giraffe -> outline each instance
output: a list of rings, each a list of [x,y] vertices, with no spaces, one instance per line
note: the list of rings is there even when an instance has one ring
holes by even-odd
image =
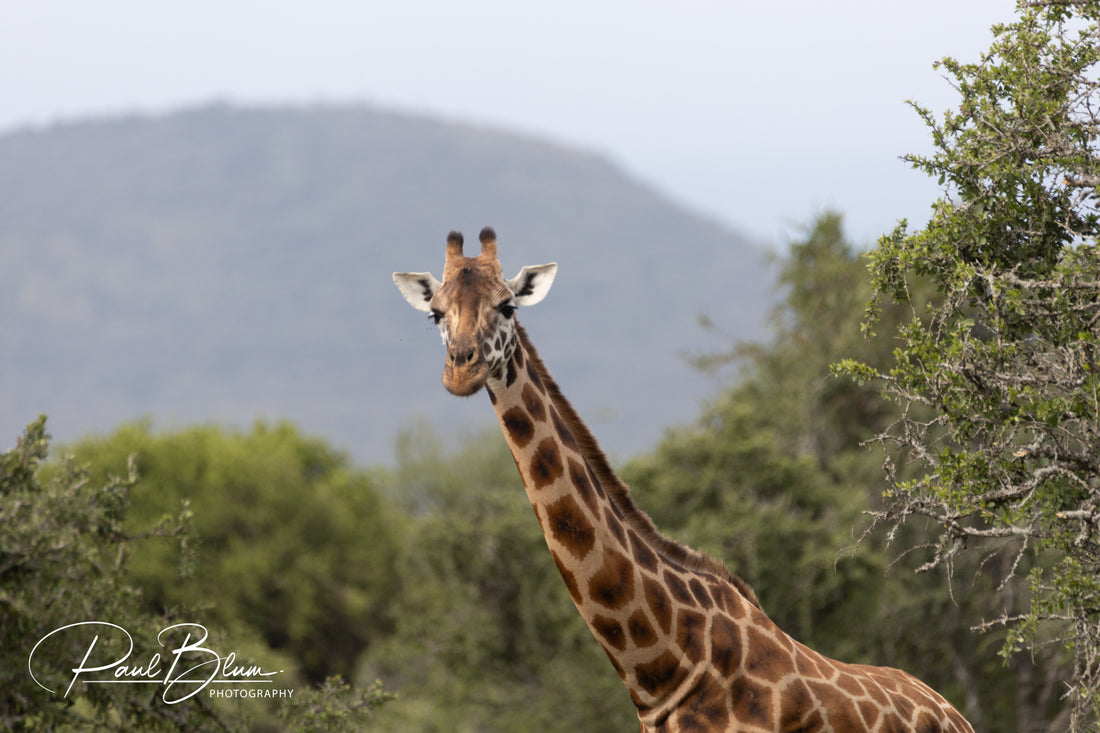
[[[516,308],[537,304],[547,295],[557,271],[557,263],[523,268],[512,280],[503,279],[494,230],[482,229],[480,255],[464,257],[461,233],[448,235],[442,283],[429,273],[394,273],[394,282],[408,302],[438,325],[446,351],[442,382],[449,392],[464,397],[486,389],[551,553],[575,606],[630,693],[643,733],[702,731],[769,732],[773,731],[970,733],[974,730],[944,698],[911,675],[897,669],[843,663],[825,657],[785,634],[765,613],[751,588],[714,559],[663,536],[614,472],[594,438],[552,378],[515,315]]]

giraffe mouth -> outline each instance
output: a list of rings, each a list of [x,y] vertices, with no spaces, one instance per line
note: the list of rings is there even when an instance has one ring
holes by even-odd
[[[479,391],[485,384],[489,375],[488,364],[483,360],[479,359],[475,363],[458,366],[449,363],[445,364],[443,372],[443,386],[451,393],[457,396],[470,396]]]

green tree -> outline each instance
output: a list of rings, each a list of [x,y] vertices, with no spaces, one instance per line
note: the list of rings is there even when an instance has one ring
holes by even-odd
[[[145,685],[77,684],[65,694],[73,677],[72,669],[89,651],[89,635],[50,633],[79,622],[111,623],[129,633],[134,642],[133,664],[145,664],[154,651],[170,656],[155,643],[160,632],[173,624],[204,622],[210,633],[205,648],[241,651],[240,663],[260,663],[266,670],[287,667],[287,660],[264,646],[252,625],[211,623],[212,610],[199,608],[202,600],[225,591],[225,579],[205,574],[201,593],[186,594],[195,588],[190,571],[210,570],[201,557],[195,558],[195,525],[207,525],[186,500],[163,494],[161,485],[137,476],[137,460],[108,461],[125,472],[118,475],[103,470],[93,471],[70,456],[46,462],[48,443],[44,417],[31,424],[14,449],[0,455],[0,728],[15,730],[269,730],[277,718],[264,702],[244,700],[220,701],[198,696],[170,705],[161,701],[162,685],[152,692]],[[358,731],[369,725],[373,710],[393,697],[376,685],[353,688],[335,676],[316,689],[297,688],[291,700],[280,704],[277,717],[288,729],[308,731]],[[96,626],[95,659],[121,659],[127,654],[123,637]],[[156,582],[149,584],[171,607],[149,602],[143,587],[154,575]],[[159,576],[147,565],[134,573],[134,568],[151,559],[162,565]],[[150,507],[159,502],[170,509],[158,515]],[[294,431],[285,426],[278,430],[286,438],[296,438]],[[163,586],[176,586],[181,593],[163,591]],[[243,480],[255,475],[242,472],[236,478]],[[273,459],[274,469],[287,468]],[[104,443],[117,449],[119,440]],[[160,669],[167,675],[168,661]]]
[[[762,344],[742,345],[704,361],[711,366],[733,360],[740,370],[735,382],[712,402],[697,425],[673,430],[653,453],[635,460],[624,471],[639,502],[665,531],[718,557],[755,587],[765,609],[789,634],[834,657],[849,661],[896,666],[912,672],[954,700],[980,731],[1036,730],[1057,715],[1060,671],[1046,656],[1036,663],[1020,658],[1007,668],[992,646],[969,631],[999,608],[986,576],[949,598],[938,576],[904,573],[917,565],[913,556],[890,557],[883,531],[868,532],[865,512],[881,506],[882,476],[880,457],[860,445],[890,425],[897,408],[874,387],[831,376],[830,366],[845,354],[857,354],[863,362],[885,367],[892,358],[892,342],[885,338],[864,339],[859,328],[871,290],[866,274],[867,261],[845,238],[840,215],[827,212],[814,221],[777,261],[781,299],[772,321],[772,337]],[[922,526],[903,527],[896,541],[915,545],[930,541]],[[887,305],[881,314],[884,327],[902,322],[909,309]]]
[[[97,477],[120,471],[131,455],[148,490],[134,496],[127,523],[135,527],[153,521],[186,501],[195,514],[193,528],[196,541],[193,574],[181,580],[175,570],[178,561],[168,542],[161,542],[131,560],[130,569],[152,612],[201,601],[207,605],[203,618],[224,628],[253,628],[269,648],[291,655],[308,681],[317,685],[334,674],[351,679],[362,651],[393,627],[389,601],[397,589],[396,559],[401,550],[401,518],[379,494],[370,476],[351,467],[347,458],[318,440],[303,437],[292,425],[258,423],[247,433],[207,425],[156,435],[145,422],[122,426],[109,436],[88,438],[72,448],[78,460],[86,462]]]
[[[878,345],[859,340],[858,318],[866,301],[865,271],[844,235],[841,216],[832,212],[821,215],[779,261],[778,286],[784,297],[772,316],[773,339],[766,343],[736,345],[731,350],[697,360],[705,369],[733,363],[740,369],[732,385],[711,402],[697,426],[671,431],[655,452],[632,463],[625,472],[639,501],[663,528],[678,533],[688,544],[702,546],[755,586],[767,610],[784,629],[813,646],[840,638],[856,612],[866,622],[875,605],[848,602],[874,592],[874,582],[882,572],[882,557],[852,553],[875,468],[857,449],[859,441],[871,436],[874,425],[883,423],[883,402],[873,390],[829,377],[828,364],[848,343],[867,352]],[[848,657],[853,650],[835,648],[832,653]]]
[[[931,132],[936,152],[908,160],[946,186],[924,229],[911,234],[904,223],[878,243],[871,265],[874,294],[868,325],[900,340],[892,366],[883,369],[852,357],[841,368],[861,379],[879,381],[900,407],[900,417],[876,437],[893,457],[888,466],[892,486],[879,520],[895,527],[915,517],[929,517],[938,527],[938,537],[925,559],[925,568],[959,566],[967,550],[1011,560],[1000,563],[1007,589],[1015,574],[1027,574],[1029,601],[1021,610],[1005,604],[995,622],[1009,627],[1004,653],[1065,645],[1073,653],[1074,669],[1067,685],[1074,704],[1072,729],[1084,730],[1100,710],[1100,404],[1097,350],[1100,337],[1100,253],[1097,248],[1100,171],[1100,3],[1065,0],[1020,3],[1016,21],[993,28],[993,44],[977,63],[940,62],[960,92],[960,106],[939,118],[917,106]],[[911,315],[899,328],[874,321],[890,301],[911,308]],[[915,303],[914,287],[931,282],[939,296],[928,305]]]
[[[14,449],[0,455],[0,714],[0,726],[7,730],[100,729],[143,730],[209,729],[226,725],[203,700],[177,706],[150,704],[150,696],[130,685],[76,685],[68,695],[62,694],[72,680],[72,669],[87,651],[87,639],[61,633],[36,650],[37,643],[52,632],[74,622],[110,620],[137,638],[152,638],[172,620],[145,612],[139,591],[125,574],[126,556],[152,540],[139,538],[125,527],[126,510],[136,478],[132,470],[100,482],[71,460],[59,465],[51,478],[43,480],[38,471],[49,450],[44,416],[30,425]],[[157,525],[145,525],[137,531],[175,544],[177,554],[191,517],[185,506],[177,515]],[[122,650],[107,646],[115,640],[104,639],[105,647],[121,654]],[[33,652],[33,675],[27,670]]]

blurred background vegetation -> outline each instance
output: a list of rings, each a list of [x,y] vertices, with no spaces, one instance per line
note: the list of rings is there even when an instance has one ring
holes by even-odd
[[[208,425],[157,432],[141,421],[49,451],[42,420],[4,457],[0,475],[0,637],[9,659],[0,669],[0,726],[16,729],[268,729],[409,731],[632,730],[638,725],[629,697],[570,602],[544,543],[503,440],[496,431],[467,435],[458,447],[425,424],[411,424],[398,438],[392,466],[359,468],[345,454],[286,423],[257,423],[248,431]],[[721,345],[695,360],[725,383],[692,424],[669,428],[657,446],[620,466],[639,503],[668,535],[711,553],[752,584],[768,613],[791,635],[828,655],[849,661],[903,667],[945,693],[982,732],[1057,730],[1069,657],[1057,646],[1004,658],[1000,632],[974,633],[971,628],[1012,608],[1014,587],[994,588],[1000,573],[965,573],[949,594],[937,573],[913,574],[923,558],[897,548],[921,547],[924,528],[912,521],[902,531],[913,535],[890,546],[881,532],[869,532],[865,511],[879,505],[884,487],[880,456],[859,445],[884,427],[894,408],[873,388],[830,375],[830,365],[847,356],[884,369],[894,346],[888,336],[863,339],[859,327],[869,295],[865,258],[846,239],[840,214],[823,213],[777,258],[780,290],[769,336],[758,343]],[[47,695],[25,675],[27,648],[52,628],[83,618],[106,618],[150,637],[174,619],[201,621],[219,642],[265,667],[283,669],[296,692],[293,702],[198,701],[169,708],[126,690],[88,688],[68,699]],[[886,311],[880,333],[891,334],[890,322],[907,316]]]

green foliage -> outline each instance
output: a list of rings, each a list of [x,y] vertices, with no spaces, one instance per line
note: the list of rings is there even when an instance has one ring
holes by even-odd
[[[155,482],[138,476],[134,459],[121,460],[126,475],[101,477],[71,456],[45,465],[48,445],[44,417],[31,424],[14,450],[0,455],[0,650],[0,726],[13,730],[267,730],[276,720],[266,703],[247,699],[224,701],[199,696],[168,705],[145,685],[77,683],[67,694],[58,694],[73,681],[72,667],[89,653],[87,638],[50,633],[76,623],[109,623],[126,630],[133,640],[135,652],[126,660],[133,665],[147,663],[136,650],[149,651],[160,632],[173,624],[205,622],[210,636],[202,648],[242,652],[237,663],[259,663],[265,669],[282,669],[288,662],[258,641],[254,626],[244,623],[211,624],[212,609],[198,609],[195,600],[214,597],[207,590],[190,597],[185,592],[199,576],[215,590],[223,593],[226,580],[210,570],[201,551],[194,556],[195,525],[206,525],[204,514],[193,512],[186,498],[175,502],[161,493]],[[294,695],[279,704],[278,719],[290,730],[361,730],[373,710],[394,697],[376,684],[355,690],[335,676],[318,689],[300,686],[291,677]],[[97,637],[93,644],[103,659],[122,659],[126,652],[119,639]],[[331,455],[322,445],[305,442],[284,426],[274,432],[319,456]],[[174,601],[170,611],[152,608],[144,592],[146,584]],[[153,515],[156,502],[176,505],[177,510],[148,523],[138,515]],[[118,439],[100,442],[106,455],[123,443]],[[204,429],[207,440],[217,443],[217,430]],[[150,557],[161,563],[160,576],[150,569]],[[196,569],[196,576],[181,575],[180,569]],[[167,675],[170,662],[165,661],[160,671]],[[32,651],[34,676],[28,673]],[[262,536],[256,541],[271,550]],[[141,573],[132,570],[146,561]]]
[[[126,531],[126,514],[136,479],[132,470],[99,482],[72,460],[64,461],[47,481],[40,478],[39,469],[49,449],[44,416],[30,425],[13,450],[0,455],[0,650],[0,727],[11,730],[96,729],[135,730],[212,729],[216,716],[203,701],[174,706],[152,704],[148,693],[136,694],[132,685],[77,685],[68,696],[47,692],[28,672],[28,659],[37,642],[55,630],[77,621],[108,620],[128,630],[135,638],[152,638],[172,621],[143,611],[140,592],[125,574],[127,556],[153,540],[137,539]],[[34,658],[37,678],[52,690],[66,690],[72,678],[72,668],[88,650],[71,637],[61,636]],[[156,526],[144,525],[141,530],[177,546],[186,535],[190,515],[185,507],[178,515]]]
[[[846,638],[846,629],[868,623],[883,558],[851,553],[866,500],[865,484],[875,473],[853,450],[881,420],[882,404],[874,391],[829,376],[829,358],[847,345],[870,348],[851,327],[865,300],[866,278],[849,243],[844,238],[841,216],[829,211],[818,218],[779,262],[778,283],[785,297],[772,316],[774,336],[768,343],[738,346],[703,362],[709,368],[735,360],[741,367],[741,378],[710,405],[697,428],[673,431],[651,456],[635,461],[626,471],[636,494],[661,527],[681,532],[686,542],[706,548],[754,586],[770,615],[789,633],[816,648],[828,647],[834,655],[849,658],[867,653],[857,639]]]
[[[1072,727],[1081,731],[1100,711],[1100,480],[1100,406],[1096,356],[1100,329],[1100,254],[1098,250],[1100,181],[1100,4],[1070,1],[1022,4],[1016,22],[994,28],[994,43],[978,63],[941,62],[960,92],[960,106],[937,120],[929,110],[917,108],[930,129],[937,151],[929,157],[910,156],[913,166],[936,178],[947,188],[924,229],[910,235],[904,223],[881,241],[872,256],[872,319],[887,300],[912,307],[912,318],[894,330],[900,342],[892,367],[870,369],[856,357],[844,366],[862,381],[876,371],[887,393],[903,407],[900,419],[881,432],[878,441],[909,460],[908,476],[892,470],[893,499],[879,519],[896,525],[913,516],[929,516],[941,529],[926,567],[958,565],[965,547],[1010,554],[1004,575],[1029,574],[1030,606],[1001,610],[999,622],[1012,627],[1005,649],[1045,649],[1054,638],[1073,652],[1075,662],[1069,689],[1075,705]],[[912,288],[921,281],[936,288],[939,296],[930,306],[916,304]]]
[[[820,215],[779,261],[779,280],[785,296],[773,316],[774,335],[767,343],[740,347],[708,360],[710,366],[736,359],[741,369],[740,378],[711,404],[696,427],[673,430],[654,453],[634,461],[625,471],[638,500],[665,531],[716,556],[753,585],[766,611],[790,634],[822,652],[843,660],[902,667],[953,699],[979,730],[1027,731],[1056,715],[1062,670],[1047,655],[1005,666],[994,645],[969,630],[1001,609],[987,576],[948,598],[938,577],[899,572],[914,568],[916,556],[891,558],[882,532],[867,532],[866,510],[880,506],[881,458],[860,445],[891,424],[897,408],[874,385],[831,376],[831,365],[847,353],[875,376],[892,360],[890,339],[861,337],[860,326],[869,292],[865,261],[845,239],[839,214]],[[889,331],[907,320],[910,309],[887,304],[880,309],[880,326]],[[908,526],[894,541],[916,545],[929,541],[922,527]],[[998,556],[989,558],[989,569],[1006,561]]]
[[[127,523],[139,527],[185,504],[194,512],[194,573],[181,580],[173,570],[177,561],[169,544],[163,541],[133,559],[129,568],[143,590],[150,611],[169,609],[200,599],[210,604],[203,617],[213,626],[252,628],[269,647],[292,656],[306,679],[317,685],[332,675],[351,676],[361,651],[393,625],[387,602],[397,589],[396,558],[400,551],[401,523],[381,498],[367,475],[350,467],[346,458],[318,441],[303,437],[289,424],[256,424],[248,434],[211,427],[195,427],[159,436],[145,423],[125,425],[107,437],[85,439],[72,450],[100,476],[118,470],[132,454],[144,483],[156,489],[136,495]]]
[[[295,703],[281,708],[280,720],[286,730],[292,730],[301,733],[356,733],[369,726],[375,710],[384,704],[396,699],[396,695],[385,691],[379,681],[365,688],[355,689],[337,676],[326,680],[320,687],[306,690]]]

